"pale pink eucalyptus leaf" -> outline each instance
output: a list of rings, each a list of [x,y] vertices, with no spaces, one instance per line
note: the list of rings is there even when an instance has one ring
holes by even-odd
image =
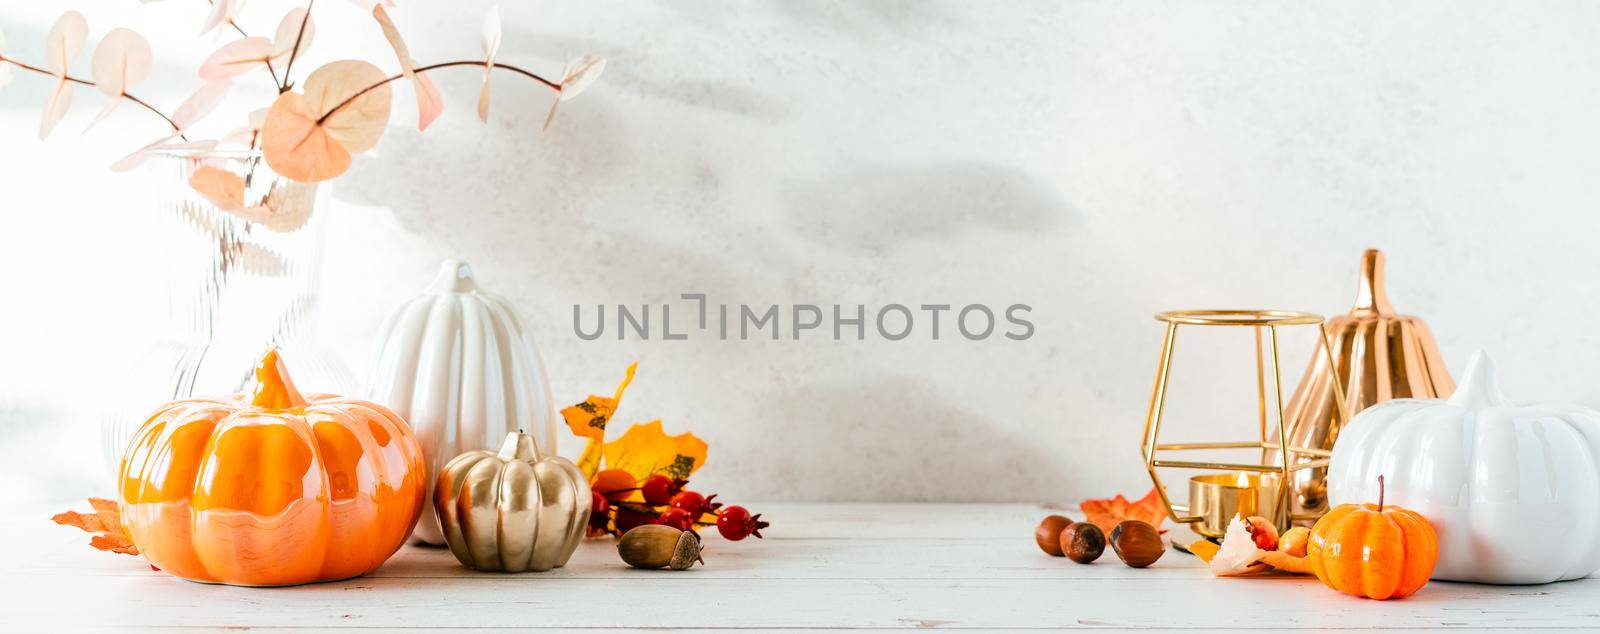
[[[226,133],[219,139],[219,143],[243,145],[253,147],[256,136],[258,131],[242,126],[233,129]]]
[[[383,133],[388,121],[392,104],[392,89],[387,83],[362,93],[362,91],[387,79],[382,71],[368,62],[357,60],[344,60],[330,63],[320,68],[307,78],[304,85],[305,97],[319,117],[327,116],[323,124],[331,136],[353,153],[365,151],[376,145]]]
[[[552,124],[557,112],[559,105],[562,100],[558,97],[552,99],[552,104],[543,125],[542,130],[547,132]]]
[[[120,97],[110,101],[92,118],[89,124],[85,126],[82,134],[86,134],[97,124],[111,115],[123,101]]]
[[[58,80],[49,97],[42,113],[39,131],[40,140],[46,139],[60,120],[70,108],[72,95],[71,84],[63,79]]]
[[[598,79],[603,72],[606,64],[605,58],[589,55],[572,61],[568,65],[562,81],[559,99],[565,101],[576,97]]]
[[[240,3],[235,0],[211,0],[211,9],[207,16],[200,32],[202,36],[212,31],[223,24],[231,20]]]
[[[233,129],[219,140],[223,143],[235,143],[253,147],[263,126],[270,109],[262,108],[251,112],[248,117],[247,124]]]
[[[252,111],[247,117],[247,124],[251,130],[257,131],[261,130],[269,112],[270,108],[263,108]]]
[[[147,77],[153,62],[153,53],[149,43],[142,35],[125,28],[116,28],[109,32],[96,48],[92,58],[92,78],[98,90],[108,96],[120,98]]]
[[[0,88],[3,88],[10,83],[12,76],[9,66],[0,62]],[[0,58],[3,58],[5,47],[5,38],[3,30],[0,30]]]
[[[431,80],[414,72],[415,64],[403,39],[385,8],[381,5],[373,7],[372,11],[382,30],[395,52],[405,77],[412,80],[417,99],[419,120],[417,129],[424,130],[441,114],[444,106],[442,99]]]
[[[377,143],[387,123],[392,103],[392,91],[383,74],[377,67],[360,60],[345,60],[324,65],[306,79],[304,95],[290,92],[281,94],[267,114],[261,132],[262,151],[269,165],[279,174],[298,182],[315,182],[335,177],[347,170],[351,162],[351,153],[367,150]]]
[[[83,16],[75,11],[67,11],[60,16],[46,36],[46,64],[57,79],[41,115],[39,134],[40,139],[46,139],[70,107],[72,98],[72,84],[65,80],[71,65],[80,52],[87,36],[87,23]]]
[[[502,23],[498,5],[493,5],[486,14],[482,29],[482,47],[485,58],[484,74],[477,106],[477,113],[480,121],[487,123],[490,100],[490,76],[503,36]]]
[[[202,166],[195,170],[188,182],[189,186],[203,197],[224,211],[237,211],[244,208],[244,195],[245,183],[243,178],[237,174],[213,166]]]
[[[272,55],[274,62],[287,60],[291,56],[300,57],[311,44],[315,31],[315,21],[310,19],[308,10],[302,6],[289,11],[280,22],[275,33]]]
[[[60,16],[46,36],[46,65],[59,78],[67,75],[71,65],[80,52],[87,36],[87,23],[83,15],[75,11],[67,11]]]
[[[273,43],[265,37],[255,36],[233,41],[220,48],[207,58],[199,70],[199,75],[202,79],[211,80],[226,79],[240,75],[251,69],[254,65],[267,63],[273,51]]]
[[[202,152],[212,150],[217,146],[218,142],[214,140],[203,140],[175,143],[169,142],[179,137],[175,134],[165,137],[138,150],[114,163],[110,168],[115,172],[127,172],[141,165],[153,152],[160,151],[189,150]]]
[[[151,143],[120,159],[111,165],[111,170],[115,172],[127,172],[141,165],[151,152],[177,137],[176,133],[163,137]]]
[[[187,129],[209,114],[216,108],[231,89],[233,82],[229,79],[220,79],[203,83],[200,88],[183,102],[174,112],[171,119],[181,129]]]
[[[444,108],[444,103],[440,94],[436,87],[429,77],[416,73],[413,77],[413,86],[417,96],[419,119],[418,127],[419,131],[424,131],[441,115]]]

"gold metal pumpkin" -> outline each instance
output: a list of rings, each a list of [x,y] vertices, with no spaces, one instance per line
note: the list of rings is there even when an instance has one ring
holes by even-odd
[[[1324,325],[1334,361],[1330,366],[1328,355],[1313,353],[1307,370],[1288,404],[1286,427],[1290,445],[1330,451],[1347,420],[1339,416],[1335,399],[1342,399],[1349,416],[1375,404],[1395,398],[1448,398],[1454,390],[1454,382],[1447,371],[1430,330],[1420,318],[1396,313],[1388,300],[1384,286],[1384,255],[1376,248],[1364,251],[1355,303],[1349,313],[1328,319]],[[1327,510],[1326,467],[1318,467],[1295,472],[1291,500],[1291,512],[1300,519],[1314,518]],[[1275,451],[1267,451],[1269,461],[1279,454]],[[1344,394],[1336,394],[1335,386],[1343,387]]]
[[[586,476],[570,461],[559,456],[541,457],[533,437],[517,432],[509,434],[498,453],[481,450],[464,453],[450,460],[439,473],[432,500],[445,541],[460,563],[475,570],[513,572],[544,571],[565,565],[583,537],[591,508],[591,492]]]

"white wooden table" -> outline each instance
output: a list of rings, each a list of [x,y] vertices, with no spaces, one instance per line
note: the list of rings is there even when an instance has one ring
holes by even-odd
[[[468,571],[443,550],[408,546],[371,576],[347,581],[286,588],[259,589],[195,584],[152,571],[140,558],[94,552],[85,545],[88,535],[44,520],[48,513],[0,520],[6,551],[0,572],[0,630],[123,628],[334,628],[701,629],[952,628],[1009,629],[1060,628],[1282,629],[1406,628],[1600,628],[1600,578],[1522,588],[1434,582],[1406,600],[1377,602],[1336,594],[1308,576],[1217,580],[1189,555],[1170,550],[1152,569],[1127,569],[1110,551],[1094,565],[1080,565],[1039,552],[1030,533],[1046,509],[1030,505],[872,504],[753,504],[773,522],[766,539],[734,543],[708,538],[705,565],[686,572],[633,570],[621,564],[609,539],[586,542],[566,568],[543,574],[508,575]]]

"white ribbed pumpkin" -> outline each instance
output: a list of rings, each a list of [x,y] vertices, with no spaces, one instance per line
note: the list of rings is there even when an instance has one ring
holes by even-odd
[[[1500,392],[1490,360],[1480,352],[1474,356],[1462,380],[1449,400],[1397,399],[1375,405],[1357,414],[1336,441],[1329,468],[1329,496],[1334,505],[1380,499],[1378,476],[1385,476],[1386,502],[1419,512],[1432,524],[1438,536],[1439,555],[1432,579],[1501,584],[1529,584],[1581,578],[1600,569],[1600,412],[1582,406],[1558,404],[1514,405]]]
[[[536,440],[540,454],[555,455],[555,417],[548,380],[539,353],[510,304],[498,296],[479,289],[466,262],[448,260],[428,290],[389,313],[380,329],[377,355],[365,396],[394,410],[411,425],[422,446],[428,472],[429,500],[440,468],[461,453],[497,446],[509,433],[521,430]],[[432,505],[428,506],[412,537],[437,546],[445,543]]]

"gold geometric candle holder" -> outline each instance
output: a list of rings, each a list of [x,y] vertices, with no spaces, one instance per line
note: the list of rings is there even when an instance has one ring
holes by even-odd
[[[1331,452],[1326,448],[1293,446],[1274,440],[1291,437],[1286,433],[1278,336],[1279,327],[1316,326],[1320,351],[1332,363],[1332,354],[1321,316],[1304,312],[1269,310],[1186,310],[1158,313],[1156,319],[1166,324],[1158,369],[1141,444],[1141,454],[1152,481],[1173,522],[1190,525],[1198,535],[1219,538],[1234,515],[1242,511],[1267,518],[1284,531],[1295,520],[1316,518],[1291,514],[1287,483],[1297,471],[1326,467]],[[1172,360],[1180,327],[1248,327],[1254,329],[1258,412],[1258,440],[1162,443],[1160,439]],[[1261,454],[1274,453],[1273,459],[1255,463],[1178,460],[1164,457],[1163,453],[1186,451],[1256,449]],[[1191,479],[1189,504],[1173,504],[1158,471],[1165,468],[1221,471]],[[1341,420],[1349,420],[1341,402],[1338,414]],[[1273,398],[1269,407],[1268,370]]]

